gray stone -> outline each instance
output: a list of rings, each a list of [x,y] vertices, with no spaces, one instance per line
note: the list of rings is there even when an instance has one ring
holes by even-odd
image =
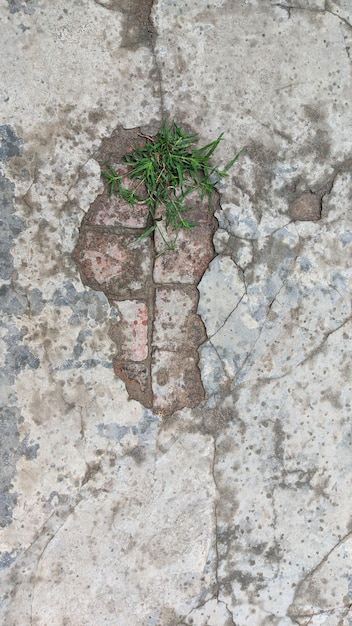
[[[0,161],[5,162],[15,156],[21,156],[23,147],[23,142],[16,134],[13,128],[9,125],[2,125],[0,128],[0,138],[1,142],[0,147]]]

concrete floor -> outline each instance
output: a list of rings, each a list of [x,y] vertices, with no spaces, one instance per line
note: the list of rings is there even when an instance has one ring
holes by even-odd
[[[0,622],[6,626],[352,626],[352,432],[351,428],[352,156],[352,0],[143,0],[0,0],[1,94],[0,156],[1,266],[1,489]],[[154,288],[142,308],[139,295],[108,292],[106,284],[84,285],[75,258],[82,219],[89,222],[104,190],[98,158],[106,142],[119,141],[127,128],[155,134],[166,116],[198,133],[203,144],[225,133],[214,159],[220,167],[242,146],[245,151],[221,187],[213,252],[202,279],[184,280],[182,254],[168,260],[175,272],[170,279],[150,261],[140,261],[144,280]],[[127,350],[129,325],[155,306],[146,335],[137,334],[128,356],[135,363],[149,363],[148,397],[134,393],[129,379],[116,366],[116,351]],[[113,234],[103,225],[105,251],[114,272]],[[183,329],[190,329],[192,356],[185,347]],[[80,255],[97,253],[89,245]],[[198,252],[206,241],[198,236]]]

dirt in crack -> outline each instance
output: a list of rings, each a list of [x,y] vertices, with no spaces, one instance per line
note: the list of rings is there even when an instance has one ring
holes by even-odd
[[[205,328],[197,312],[199,294],[197,286],[214,255],[212,239],[216,228],[214,212],[218,207],[218,197],[215,193],[210,208],[207,198],[201,199],[200,192],[194,192],[187,197],[187,204],[193,207],[190,213],[197,226],[189,230],[180,231],[176,249],[158,256],[165,245],[157,231],[153,239],[147,238],[137,242],[137,238],[146,228],[148,217],[147,205],[136,204],[134,209],[117,195],[109,196],[107,183],[104,192],[95,199],[82,222],[78,241],[72,255],[79,269],[83,283],[95,290],[103,291],[111,304],[118,311],[118,318],[110,323],[110,336],[116,345],[114,371],[125,383],[129,396],[162,416],[167,416],[184,407],[196,407],[205,397],[200,375],[198,349],[206,338]],[[123,155],[137,145],[142,146],[145,141],[139,129],[128,130],[118,129],[103,144],[95,158],[101,163],[108,162],[121,174],[127,171],[123,163]],[[127,186],[132,183],[126,176],[122,183]]]
[[[152,49],[154,44],[155,32],[150,17],[153,4],[153,0],[118,0],[95,0],[95,2],[110,11],[115,11],[121,14],[122,18],[121,41],[121,46],[132,50],[144,45]]]

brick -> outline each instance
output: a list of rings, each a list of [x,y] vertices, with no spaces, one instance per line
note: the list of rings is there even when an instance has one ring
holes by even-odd
[[[92,204],[83,221],[84,225],[93,226],[118,227],[141,228],[146,228],[148,217],[148,208],[146,204],[135,203],[133,207],[125,200],[123,200],[116,192],[110,197],[108,187],[106,181],[104,193],[98,196]],[[122,180],[122,186],[128,189],[133,189],[138,185],[138,181],[132,181],[128,176],[124,176]],[[128,171],[128,167],[119,165],[115,168],[118,173],[122,175]],[[143,185],[138,187],[138,195],[146,197],[146,187]]]
[[[163,416],[171,415],[175,411],[187,407],[191,408],[196,406],[205,398],[198,365],[198,356],[196,352],[191,356],[182,352],[171,352],[156,350],[153,355],[151,370],[152,374],[153,404],[153,410],[157,413]]]
[[[210,208],[207,197],[203,201],[198,191],[186,197],[189,210],[184,212],[185,218],[198,224],[192,229],[178,231],[176,250],[159,255],[165,247],[160,232],[156,230],[153,243],[151,237],[136,243],[136,238],[148,224],[148,207],[144,204],[137,204],[134,209],[116,194],[109,198],[107,183],[104,191],[92,204],[83,221],[79,239],[73,254],[84,283],[95,289],[104,291],[109,300],[118,310],[119,319],[112,322],[108,333],[117,346],[113,362],[115,373],[125,384],[130,398],[138,401],[163,416],[167,416],[180,409],[197,406],[205,397],[198,364],[198,348],[206,339],[205,329],[197,310],[199,296],[197,286],[214,255],[213,239],[216,223],[214,212],[219,203],[215,194]],[[175,232],[161,230],[168,241],[174,240]],[[136,184],[125,176],[122,182],[123,186],[130,188]],[[122,174],[126,174],[127,168],[116,164],[115,169]],[[112,147],[105,160],[112,162],[114,151]],[[158,221],[158,227],[163,230],[163,221]],[[142,195],[147,191],[141,187],[138,192]],[[155,307],[152,303],[155,294]]]
[[[147,408],[152,408],[152,396],[150,382],[148,365],[141,363],[128,362],[122,363],[115,357],[113,364],[115,374],[125,383],[127,391],[131,399],[139,401]]]
[[[120,316],[120,320],[111,324],[109,334],[111,338],[116,344],[117,347],[116,358],[124,361],[141,362],[148,358],[148,307],[145,302],[130,300],[117,302],[113,300],[112,304],[118,309]]]
[[[153,348],[170,351],[177,351],[181,350],[185,352],[196,349],[206,338],[204,326],[200,318],[196,312],[198,300],[198,290],[192,286],[185,288],[162,288],[156,289],[155,312],[153,335]]]
[[[84,283],[95,289],[104,291],[107,295],[128,298],[139,293],[144,293],[147,289],[151,279],[152,263],[152,254],[151,243],[148,239],[135,243],[135,237],[131,235],[119,235],[108,233],[96,232],[92,230],[83,230],[73,254],[74,259],[78,266]]]
[[[199,192],[194,192],[188,196],[186,204],[194,209],[185,212],[184,217],[190,221],[196,222],[197,226],[190,229],[181,229],[177,232],[178,236],[175,250],[162,254],[155,259],[153,277],[155,283],[165,284],[169,283],[198,284],[207,267],[214,256],[213,238],[215,223],[213,216],[215,204],[215,198],[211,207],[209,208],[207,199],[201,200]],[[156,253],[159,254],[166,248],[161,235],[156,229],[155,234],[155,245]],[[172,242],[177,233],[170,228],[166,231],[161,222],[157,223],[167,241]]]

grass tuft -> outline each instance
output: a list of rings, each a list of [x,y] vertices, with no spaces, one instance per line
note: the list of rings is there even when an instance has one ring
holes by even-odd
[[[129,189],[122,186],[123,176],[119,175],[111,165],[101,173],[107,179],[110,189],[110,195],[117,193],[133,207],[137,203],[147,204],[151,224],[137,240],[141,240],[149,236],[158,228],[165,244],[165,251],[176,249],[177,232],[182,228],[190,229],[197,225],[184,216],[193,208],[184,204],[186,197],[196,189],[200,190],[202,199],[207,197],[210,205],[216,184],[227,175],[229,170],[237,160],[243,150],[239,151],[222,171],[211,165],[211,158],[223,137],[222,133],[217,139],[201,148],[194,149],[193,145],[198,141],[198,135],[187,133],[174,122],[170,124],[165,120],[156,138],[146,137],[146,144],[141,148],[136,147],[133,152],[124,155],[124,161],[129,167],[128,177],[136,182],[135,188]],[[166,231],[170,226],[176,235],[172,243],[167,242],[159,226],[162,221]],[[139,190],[142,185],[147,189],[147,197],[140,195]]]

